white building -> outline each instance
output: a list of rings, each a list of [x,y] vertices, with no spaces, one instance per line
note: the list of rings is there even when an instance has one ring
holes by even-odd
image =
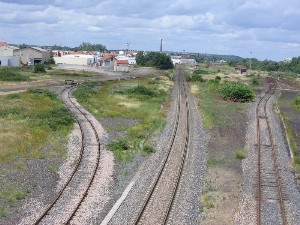
[[[97,62],[97,56],[95,55],[89,55],[79,54],[77,55],[64,55],[60,57],[54,57],[55,64],[62,64],[79,65],[92,65],[92,64]]]
[[[0,56],[0,66],[20,66],[20,57],[16,56]]]

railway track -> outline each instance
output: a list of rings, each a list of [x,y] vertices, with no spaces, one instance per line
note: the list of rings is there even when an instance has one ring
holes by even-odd
[[[167,224],[170,220],[170,214],[171,214],[173,205],[180,182],[182,178],[182,174],[184,167],[188,150],[189,140],[189,105],[187,92],[187,88],[182,68],[180,66],[177,71],[176,81],[177,89],[177,110],[172,137],[171,138],[167,155],[157,173],[154,181],[150,187],[147,193],[140,210],[137,215],[134,224]]]
[[[77,86],[74,86],[69,88],[65,88],[61,93],[61,97],[72,113],[77,121],[81,132],[81,146],[80,155],[78,160],[72,173],[67,181],[51,204],[47,208],[39,217],[34,224],[71,224],[76,221],[76,214],[87,196],[95,177],[99,165],[100,157],[100,143],[99,136],[92,121],[89,117],[72,98],[70,95],[71,91]]]
[[[284,189],[283,180],[281,176],[281,169],[278,160],[277,151],[270,123],[271,123],[268,117],[267,106],[269,100],[275,92],[276,88],[276,84],[271,84],[268,91],[262,96],[257,105],[256,112],[257,136],[257,154],[258,152],[257,164],[257,225],[266,224],[281,224],[285,225],[288,224],[288,219],[286,213],[285,205],[287,200]]]

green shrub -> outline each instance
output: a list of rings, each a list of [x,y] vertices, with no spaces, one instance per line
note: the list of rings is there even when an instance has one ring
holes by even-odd
[[[294,105],[295,104],[297,109],[300,111],[300,96],[297,96],[294,101]]]
[[[189,82],[193,82],[197,81],[204,82],[205,80],[203,79],[201,74],[195,73],[195,70],[191,75],[186,77],[186,80]]]
[[[216,76],[215,79],[216,80],[217,80],[221,81],[221,77],[220,76]]]
[[[149,154],[150,153],[156,152],[154,151],[156,150],[152,147],[147,145],[145,147],[144,145],[143,151]]]
[[[37,73],[45,73],[46,72],[44,64],[38,63],[34,65],[34,72]]]
[[[255,95],[253,90],[248,86],[242,83],[238,82],[228,82],[230,81],[222,83],[219,86],[219,90],[224,100],[233,100],[235,101],[239,99],[243,99],[246,101],[251,101],[254,99]]]
[[[259,85],[260,81],[259,77],[254,77],[256,76],[252,77],[251,81],[252,85]]]
[[[130,147],[128,141],[126,139],[122,139],[118,141],[113,141],[110,145],[109,143],[109,148],[114,151],[125,151],[130,149]]]
[[[214,92],[218,91],[220,83],[220,80],[216,79],[212,79],[214,80],[209,80],[208,83],[208,90]]]
[[[241,160],[245,158],[246,158],[246,151],[245,153],[244,149],[239,149],[235,151],[235,156],[234,154],[235,159]]]
[[[132,88],[127,90],[127,93],[132,94],[138,95],[142,95],[152,97],[154,97],[158,96],[158,93],[155,91],[142,85],[137,85],[139,86],[136,86]]]

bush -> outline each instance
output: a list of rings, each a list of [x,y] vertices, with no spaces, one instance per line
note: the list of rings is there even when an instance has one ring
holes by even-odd
[[[186,77],[187,81],[190,82],[200,81],[201,82],[205,82],[205,80],[203,79],[201,74],[197,73],[194,73],[197,71],[194,71],[191,75]]]
[[[116,151],[125,151],[130,149],[130,147],[128,141],[126,139],[122,139],[118,141],[113,141],[109,146],[111,150]]]
[[[235,151],[235,156],[234,154],[235,159],[241,160],[245,158],[246,158],[246,151],[245,153],[244,149],[239,149]]]
[[[38,63],[34,65],[34,72],[36,73],[40,73],[38,72],[42,73],[45,73],[46,71],[44,65],[45,64]]]
[[[257,77],[252,77],[251,81],[252,85],[259,85],[259,80],[261,80]]]
[[[248,86],[242,83],[238,82],[224,82],[219,85],[219,90],[224,100],[232,100],[236,101],[240,99],[242,99],[246,101],[251,101],[254,99],[255,95],[253,90]]]
[[[214,92],[218,91],[220,83],[220,80],[216,79],[212,79],[214,80],[209,80],[208,83],[208,90]]]
[[[137,85],[139,86],[136,86],[132,88],[127,90],[127,93],[131,94],[147,96],[152,97],[156,97],[160,94],[159,93],[142,85]]]
[[[150,153],[156,152],[154,151],[156,150],[152,147],[147,145],[145,147],[144,145],[143,151],[149,154]]]

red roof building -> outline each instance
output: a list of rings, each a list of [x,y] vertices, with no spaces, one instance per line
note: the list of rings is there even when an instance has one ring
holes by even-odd
[[[2,46],[6,46],[9,45],[5,42],[0,42],[0,47]]]

